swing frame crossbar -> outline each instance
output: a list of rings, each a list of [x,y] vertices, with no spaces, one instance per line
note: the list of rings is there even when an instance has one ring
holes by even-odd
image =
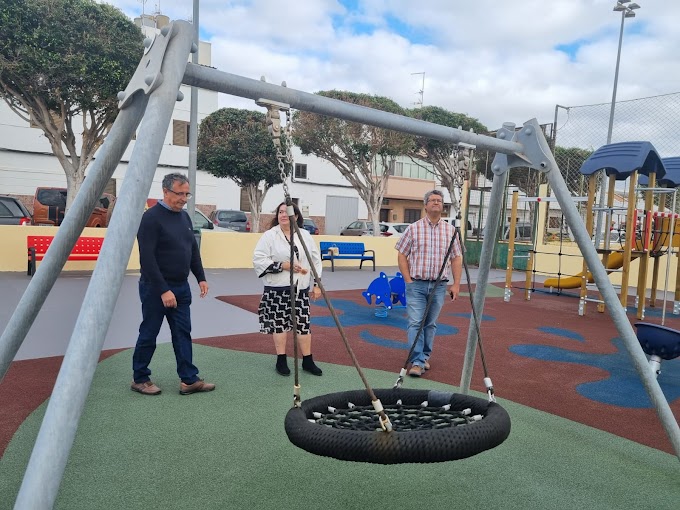
[[[40,268],[32,279],[0,338],[0,378],[4,377],[85,225],[89,214],[114,171],[138,126],[138,136],[97,266],[94,270],[16,500],[16,508],[52,508],[55,501],[123,279],[134,241],[176,102],[184,96],[179,92],[182,84],[256,100],[264,98],[288,105],[292,108],[453,143],[467,143],[497,153],[491,167],[494,174],[489,213],[488,235],[484,239],[480,260],[474,306],[482,315],[492,256],[509,169],[528,166],[545,173],[608,307],[618,331],[676,452],[680,458],[680,428],[656,379],[649,370],[647,359],[622,308],[616,305],[618,298],[598,257],[537,120],[529,120],[517,131],[513,123],[505,123],[494,138],[360,106],[243,77],[187,62],[191,53],[197,51],[196,32],[189,22],[173,21],[149,44],[126,90],[119,95],[121,110],[86,179]],[[478,338],[475,327],[470,324],[460,388],[463,395],[468,393]]]

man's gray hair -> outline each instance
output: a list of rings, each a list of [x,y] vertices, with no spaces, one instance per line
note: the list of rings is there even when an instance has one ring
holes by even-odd
[[[181,185],[185,183],[189,183],[188,179],[185,174],[179,173],[171,173],[166,175],[165,175],[162,182],[162,186],[164,189],[173,190],[173,186],[176,181]]]
[[[428,191],[424,196],[424,203],[427,204],[429,200],[432,195],[436,195],[442,198],[442,203],[444,199],[444,197],[443,192],[439,190],[435,189],[434,190]]]

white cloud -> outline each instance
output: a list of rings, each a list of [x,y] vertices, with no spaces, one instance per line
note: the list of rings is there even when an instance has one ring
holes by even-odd
[[[310,92],[332,89],[343,89],[390,97],[409,109],[417,99],[422,77],[411,73],[425,72],[424,104],[435,105],[476,117],[492,129],[507,121],[520,123],[536,116],[540,122],[552,122],[556,104],[567,105],[605,103],[611,100],[620,24],[620,14],[611,11],[616,0],[585,0],[551,1],[542,0],[457,2],[449,0],[360,0],[358,11],[348,12],[338,0],[314,0],[282,3],[272,0],[201,0],[200,25],[212,43],[213,65],[221,70],[257,79],[264,74],[271,83],[287,82],[289,87]],[[640,0],[636,18],[626,20],[619,80],[618,98],[622,100],[680,91],[680,66],[678,61],[680,2],[664,0]],[[191,17],[191,1],[162,1],[161,10],[172,19]],[[110,2],[132,16],[142,13],[140,0],[115,0]],[[253,107],[252,101],[223,97],[222,106]],[[409,25],[413,32],[396,33],[393,27]],[[559,45],[575,49],[571,56],[555,48]],[[146,13],[154,10],[159,2],[146,2]]]

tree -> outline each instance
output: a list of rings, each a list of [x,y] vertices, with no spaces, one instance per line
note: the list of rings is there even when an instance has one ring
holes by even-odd
[[[71,204],[83,181],[86,169],[108,133],[117,115],[117,92],[126,87],[143,53],[141,30],[120,11],[112,6],[89,0],[0,0],[0,95],[18,116],[42,129],[66,175],[68,195],[67,209]],[[82,122],[82,126],[74,127],[74,121]]]
[[[282,183],[275,146],[266,125],[265,114],[250,110],[230,108],[223,108],[210,114],[201,122],[198,139],[197,167],[219,177],[232,179],[240,187],[246,189],[251,207],[252,232],[259,232],[259,220],[262,204],[267,193],[271,187]],[[290,170],[287,166],[284,173],[289,174]]]
[[[568,148],[557,146],[554,151],[554,156],[567,186],[572,195],[579,196],[583,196],[587,187],[584,183],[584,178],[580,171],[581,166],[590,156],[594,151],[575,147]]]
[[[467,176],[471,155],[469,148],[461,148],[457,143],[438,140],[429,138],[417,137],[412,150],[409,154],[410,158],[416,163],[420,160],[432,165],[436,176],[444,187],[448,190],[452,200],[452,210],[460,210],[460,197],[458,192]],[[410,116],[428,122],[478,133],[487,133],[487,128],[476,119],[460,113],[455,113],[436,106],[428,106],[409,111]]]
[[[397,156],[407,154],[413,143],[413,138],[406,134],[298,110],[293,117],[292,133],[294,141],[304,155],[312,154],[333,164],[355,189],[367,207],[370,221],[372,221],[374,235],[379,235],[379,213],[386,190],[390,166]],[[405,110],[392,100],[384,97],[334,90],[317,92],[318,95],[388,112],[405,115]]]

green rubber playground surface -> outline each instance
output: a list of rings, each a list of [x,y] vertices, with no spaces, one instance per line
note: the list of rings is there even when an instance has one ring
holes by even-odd
[[[283,420],[292,402],[293,378],[282,378],[273,371],[274,356],[195,345],[195,355],[203,377],[218,385],[215,392],[180,397],[171,345],[159,345],[151,367],[162,394],[154,398],[129,391],[130,350],[117,353],[99,364],[55,506],[59,509],[277,509],[317,508],[328,509],[406,508],[449,509],[456,508],[523,509],[676,509],[680,507],[680,466],[675,456],[572,421],[500,399],[512,418],[511,436],[499,447],[465,460],[436,464],[407,464],[388,466],[346,462],[315,456],[293,446],[285,435]],[[12,509],[47,403],[31,414],[15,434],[0,461],[0,509]],[[323,378],[301,373],[302,398],[363,387],[353,367],[321,363]],[[396,374],[373,370],[365,371],[373,388],[392,387]],[[450,386],[427,380],[407,378],[404,387],[456,391]]]

